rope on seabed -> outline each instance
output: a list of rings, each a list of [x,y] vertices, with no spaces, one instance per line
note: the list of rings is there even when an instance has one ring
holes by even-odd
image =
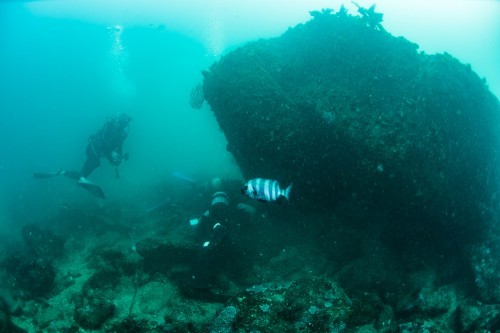
[[[130,305],[128,314],[128,318],[131,318],[133,310],[134,305],[135,305],[137,293],[138,291],[138,281],[140,277],[141,274],[142,276],[143,265],[143,261],[141,261],[141,265],[140,269],[136,269],[133,286],[134,286],[134,291],[132,300]]]

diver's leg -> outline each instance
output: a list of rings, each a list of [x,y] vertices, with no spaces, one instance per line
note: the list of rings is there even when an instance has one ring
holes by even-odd
[[[100,158],[96,155],[91,146],[91,144],[88,144],[86,152],[87,158],[84,164],[80,173],[80,176],[86,179],[96,168],[100,166]]]

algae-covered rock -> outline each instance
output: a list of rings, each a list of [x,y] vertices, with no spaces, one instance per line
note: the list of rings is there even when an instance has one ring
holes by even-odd
[[[38,259],[19,253],[13,253],[6,258],[0,265],[8,274],[9,279],[13,279],[9,286],[14,290],[19,289],[31,296],[44,296],[51,292],[54,284],[56,274],[53,265],[48,261],[44,259]]]
[[[115,271],[117,275],[134,275],[142,267],[142,257],[135,251],[131,249],[127,251],[104,247],[104,248],[99,247],[94,250],[89,258],[90,266],[95,269],[106,269]]]
[[[330,281],[318,278],[305,278],[291,282],[269,283],[253,286],[227,303],[213,323],[211,332],[239,332],[243,331],[250,332],[331,332],[344,330],[351,316],[351,301],[339,287]]]
[[[100,328],[104,322],[113,316],[115,311],[115,305],[97,292],[96,294],[81,297],[75,304],[74,320],[75,320],[81,328],[94,330]]]
[[[11,322],[11,315],[9,307],[7,303],[2,296],[1,298],[0,296],[0,332],[19,333],[23,333],[27,332],[25,330],[20,328]]]
[[[471,265],[474,276],[474,280],[478,295],[483,301],[493,303],[500,303],[500,238],[491,237],[489,241],[476,246],[471,249]]]
[[[465,303],[459,307],[457,313],[459,329],[462,332],[495,332],[500,330],[500,305],[489,305],[469,304]]]
[[[144,258],[144,269],[148,271],[158,271],[165,272],[177,265],[191,264],[195,260],[197,252],[196,251],[197,249],[195,244],[187,242],[179,242],[167,241],[160,239],[147,238],[137,243],[137,253]]]
[[[421,290],[418,296],[418,311],[431,318],[435,317],[442,314],[452,312],[456,309],[457,305],[457,298],[456,291],[452,288],[447,286],[435,289],[428,287]]]
[[[234,155],[246,178],[261,177],[278,179],[284,183],[293,182],[292,204],[298,209],[304,210],[321,208],[332,209],[338,201],[356,199],[365,207],[387,212],[391,235],[400,239],[409,236],[429,240],[429,228],[450,238],[466,235],[470,240],[482,232],[481,226],[489,217],[485,208],[491,204],[493,190],[498,180],[496,148],[499,144],[498,136],[500,107],[497,99],[471,68],[448,54],[427,55],[418,51],[418,45],[367,25],[361,18],[331,11],[315,12],[314,19],[290,29],[280,37],[252,42],[229,53],[204,72],[204,95],[228,141],[227,149]]]
[[[55,322],[64,320],[64,314],[62,310],[56,307],[51,306],[47,306],[49,307],[43,308],[39,311],[38,311],[34,317],[34,321],[37,325],[39,327],[43,329],[47,329],[50,326]]]
[[[60,257],[63,253],[64,247],[64,239],[53,232],[51,230],[45,229],[35,224],[24,225],[22,232],[23,239],[29,251],[36,257],[47,259],[52,259]]]

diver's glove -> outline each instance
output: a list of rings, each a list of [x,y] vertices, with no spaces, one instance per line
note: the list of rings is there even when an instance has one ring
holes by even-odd
[[[115,151],[114,150],[111,154],[111,161],[110,159],[111,164],[115,166],[119,165],[122,161],[122,155],[118,153]]]

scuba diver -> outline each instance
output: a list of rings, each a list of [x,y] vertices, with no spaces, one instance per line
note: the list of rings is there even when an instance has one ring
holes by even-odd
[[[196,227],[201,243],[199,247],[195,265],[192,272],[189,276],[190,281],[188,283],[195,288],[206,289],[213,287],[216,281],[214,281],[224,265],[232,265],[240,260],[239,256],[232,261],[231,258],[234,254],[234,247],[237,243],[234,237],[235,230],[238,226],[247,224],[255,213],[255,209],[251,206],[246,204],[240,203],[236,205],[232,205],[228,195],[224,192],[219,190],[213,194],[210,206],[206,212],[199,218],[190,220],[191,226]]]
[[[123,144],[129,133],[129,125],[131,118],[125,114],[109,119],[99,131],[89,137],[88,144],[86,150],[86,160],[80,172],[69,170],[61,170],[51,173],[34,173],[33,177],[38,179],[47,178],[61,175],[71,179],[77,180],[77,184],[99,198],[105,198],[104,193],[98,185],[91,183],[88,179],[89,175],[100,165],[100,159],[104,157],[109,161],[111,165],[115,166],[116,177],[119,177],[117,166],[118,167],[122,161],[128,159],[128,154],[123,154]]]
[[[88,182],[87,178],[100,164],[100,160],[103,156],[115,167],[119,166],[124,159],[128,160],[128,154],[123,154],[123,144],[129,133],[129,124],[131,119],[127,114],[123,114],[118,117],[110,119],[97,133],[89,137],[89,142],[86,149],[86,154],[87,158],[80,172],[80,176],[79,183],[84,183]]]

